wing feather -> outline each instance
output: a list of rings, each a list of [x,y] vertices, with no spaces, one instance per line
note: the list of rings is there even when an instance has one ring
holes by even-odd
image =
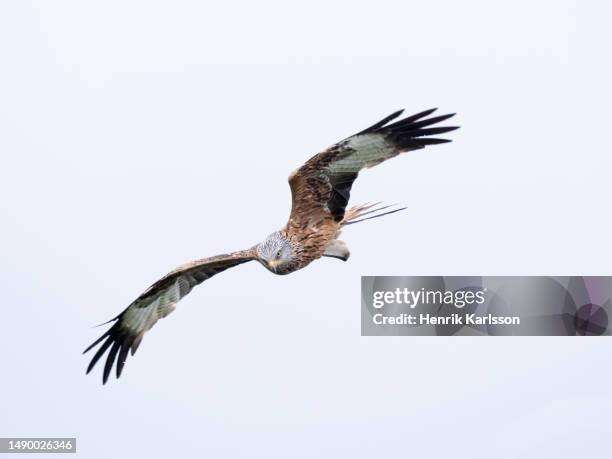
[[[289,233],[299,233],[307,227],[333,223],[339,224],[343,220],[353,183],[362,169],[372,167],[401,153],[422,148],[428,145],[448,142],[451,140],[426,137],[456,130],[457,126],[441,127],[427,127],[446,120],[455,114],[450,114],[427,118],[437,109],[430,109],[388,124],[403,114],[403,110],[397,111],[366,129],[334,145],[313,157],[291,175],[289,181],[292,193],[292,207],[287,229]]]
[[[133,356],[140,344],[145,333],[153,327],[159,319],[164,318],[175,309],[175,305],[197,285],[215,275],[227,269],[255,259],[255,250],[247,250],[225,255],[221,255],[191,262],[176,269],[152,285],[120,314],[110,321],[115,323],[100,337],[83,352],[86,353],[100,343],[104,342],[94,355],[87,368],[88,374],[96,364],[109,349],[103,371],[103,383],[107,382],[115,362],[117,379],[121,376],[129,350]]]

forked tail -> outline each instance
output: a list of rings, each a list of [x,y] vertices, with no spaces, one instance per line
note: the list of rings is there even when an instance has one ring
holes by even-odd
[[[341,226],[344,226],[360,222],[371,219],[377,218],[397,212],[406,209],[406,207],[401,207],[397,208],[398,204],[394,204],[378,207],[382,203],[367,203],[362,205],[354,206],[347,210],[341,223]],[[391,209],[384,212],[380,212],[386,209]]]

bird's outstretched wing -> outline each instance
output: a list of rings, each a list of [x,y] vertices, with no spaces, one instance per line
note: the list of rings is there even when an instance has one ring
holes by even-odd
[[[419,149],[429,145],[444,143],[451,140],[428,137],[451,131],[459,127],[429,127],[454,116],[451,114],[427,118],[437,109],[431,109],[388,124],[402,114],[403,109],[394,113],[366,129],[332,146],[313,157],[290,175],[289,182],[292,193],[292,208],[288,225],[288,230],[302,231],[307,227],[334,222],[338,223],[342,221],[349,198],[352,185],[361,169],[372,167],[403,152]]]
[[[121,375],[129,349],[134,354],[140,344],[144,334],[153,327],[158,320],[165,317],[173,311],[176,303],[189,293],[192,288],[213,276],[227,269],[255,259],[256,255],[254,250],[246,250],[194,261],[179,267],[156,282],[134,301],[120,314],[109,322],[116,322],[98,339],[83,352],[86,353],[101,342],[103,342],[92,359],[87,369],[87,374],[91,371],[100,358],[109,350],[103,373],[103,383],[106,383],[115,361],[117,379]]]

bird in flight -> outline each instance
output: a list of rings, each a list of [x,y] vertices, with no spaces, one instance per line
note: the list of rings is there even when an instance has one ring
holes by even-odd
[[[450,141],[429,136],[447,133],[459,127],[430,127],[455,115],[429,116],[437,109],[431,109],[400,119],[403,110],[397,111],[366,129],[335,144],[314,156],[289,176],[289,183],[292,195],[292,206],[288,222],[284,228],[269,235],[260,243],[249,249],[193,261],[179,267],[153,284],[117,316],[109,321],[114,323],[105,333],[86,349],[84,354],[102,342],[87,368],[88,374],[104,354],[108,351],[103,372],[103,381],[105,385],[116,361],[116,377],[120,378],[129,350],[133,356],[146,332],[175,309],[175,305],[197,285],[225,270],[250,261],[257,261],[274,274],[285,275],[303,268],[320,257],[333,257],[346,261],[350,254],[345,243],[337,238],[344,226],[396,212],[404,208],[375,207],[371,204],[356,206],[347,209],[351,188],[361,169],[372,167],[399,154]]]

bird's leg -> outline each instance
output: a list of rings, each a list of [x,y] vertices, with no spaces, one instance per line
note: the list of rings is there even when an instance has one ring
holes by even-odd
[[[335,258],[339,259],[343,261],[347,261],[350,255],[350,252],[346,244],[342,240],[335,239],[328,245],[323,255],[323,256]]]

